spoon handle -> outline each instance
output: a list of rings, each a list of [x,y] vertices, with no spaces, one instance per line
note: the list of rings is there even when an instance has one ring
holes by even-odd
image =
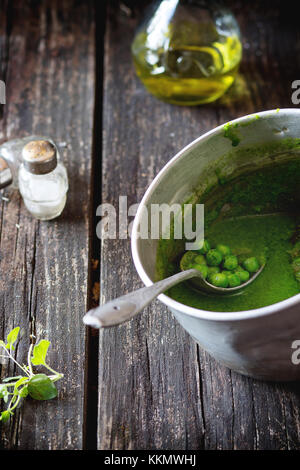
[[[144,287],[130,293],[122,296],[103,305],[90,310],[83,318],[83,322],[88,325],[95,327],[93,328],[110,327],[120,324],[129,320],[137,314],[153,300],[159,295],[168,289],[183,281],[199,275],[198,271],[194,269],[189,269],[155,283],[148,287]]]

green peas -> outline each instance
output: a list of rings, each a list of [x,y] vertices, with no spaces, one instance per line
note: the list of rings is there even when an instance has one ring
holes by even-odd
[[[220,268],[217,266],[210,266],[212,267],[208,267],[208,277],[207,275],[208,282],[211,282],[211,276],[213,276],[215,274],[220,272]]]
[[[238,266],[238,268],[233,272],[238,275],[240,279],[243,283],[248,281],[250,277],[250,276],[249,272],[243,269],[242,267]]]
[[[208,269],[206,265],[202,264],[194,264],[189,267],[195,269],[196,269],[201,272],[202,278],[205,279],[207,278],[208,273]]]
[[[228,270],[222,270],[222,273],[226,274],[227,276],[231,274],[232,274],[232,272]]]
[[[180,269],[183,271],[189,269],[191,264],[193,263],[196,256],[197,256],[197,252],[193,251],[187,251],[182,257],[180,261]]]
[[[211,284],[217,287],[224,287],[224,288],[228,287],[229,281],[228,282],[228,278],[225,273],[219,272],[221,273],[216,273],[211,275],[209,280]]]
[[[225,269],[231,271],[237,268],[238,264],[238,260],[236,256],[232,255],[228,255],[227,257],[226,255],[223,265]]]
[[[230,247],[226,246],[227,245],[218,244],[216,247],[217,250],[221,253],[222,253],[223,257],[227,256],[231,254],[231,250]]]
[[[206,254],[210,249],[211,248],[209,243],[206,239],[205,241],[204,239],[202,247],[198,250],[200,254]]]
[[[244,271],[244,268],[241,266],[239,264],[235,270],[235,274],[236,273],[240,271]]]
[[[209,275],[213,274],[218,273],[220,272],[220,268],[217,266],[211,266],[209,267],[208,268],[208,275]]]
[[[207,278],[208,282],[212,283],[211,282],[211,277],[215,274],[220,273],[220,268],[217,266],[211,266],[213,267],[208,267],[208,274]]]
[[[233,274],[229,274],[227,277],[229,285],[229,287],[236,287],[240,285],[241,284],[241,280],[238,274],[231,273]]]
[[[194,263],[199,264],[204,264],[206,265],[207,263],[205,258],[204,255],[200,254],[201,255],[197,255],[194,259]]]
[[[256,257],[250,257],[244,260],[241,266],[239,265],[237,256],[233,255],[230,247],[220,243],[215,248],[211,248],[210,244],[207,240],[203,240],[197,245],[202,247],[198,250],[187,251],[182,257],[180,263],[181,270],[191,269],[192,268],[200,271],[203,279],[207,279],[209,283],[217,287],[231,288],[239,286],[249,280],[252,274],[258,271],[260,267],[260,263]],[[297,257],[295,256],[292,264],[294,272],[300,283],[300,255]]]
[[[247,258],[243,263],[243,267],[250,273],[253,273],[258,271],[260,267],[260,265],[258,261],[255,257],[249,257],[251,258]]]
[[[206,255],[207,263],[208,265],[213,266],[218,266],[222,261],[223,257],[221,253],[216,249],[210,249]]]

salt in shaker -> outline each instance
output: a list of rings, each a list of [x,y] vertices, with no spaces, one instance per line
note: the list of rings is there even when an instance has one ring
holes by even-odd
[[[50,141],[44,140],[34,140],[27,143],[22,150],[22,162],[20,166],[18,178],[19,182],[19,189],[24,201],[26,207],[31,214],[38,219],[43,220],[49,220],[58,217],[63,210],[66,202],[66,196],[68,189],[68,180],[66,168],[61,161],[58,161],[56,148]]]

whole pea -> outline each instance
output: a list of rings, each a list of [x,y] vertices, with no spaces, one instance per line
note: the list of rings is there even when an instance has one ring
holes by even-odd
[[[238,275],[242,283],[247,282],[249,280],[250,276],[249,272],[245,270],[241,267],[240,266],[233,272]]]
[[[228,278],[225,273],[224,275],[221,271],[221,273],[216,273],[211,275],[209,279],[209,282],[213,285],[217,287],[228,287]]]
[[[222,261],[223,257],[221,253],[216,249],[210,249],[206,255],[207,263],[210,266],[218,266]]]
[[[208,267],[208,274],[207,278],[208,282],[212,283],[211,282],[211,277],[215,274],[220,273],[220,268],[217,266],[210,266],[212,267]]]
[[[213,274],[218,273],[220,272],[220,268],[217,266],[211,266],[209,267],[208,268],[208,275],[209,275]]]
[[[240,285],[241,284],[241,280],[238,274],[236,274],[232,273],[227,276],[229,285],[229,287],[236,287]]]
[[[236,256],[232,255],[229,255],[225,257],[224,261],[223,266],[226,270],[230,270],[231,271],[237,268],[238,264],[238,260]]]
[[[227,275],[227,276],[233,273],[231,272],[233,271],[226,270],[222,270],[221,272]]]
[[[202,247],[198,250],[200,254],[206,254],[210,249],[210,245],[208,241],[204,239]]]
[[[251,257],[249,258],[248,258],[243,262],[243,266],[249,273],[253,273],[258,271],[260,267],[260,265],[256,257]]]
[[[242,271],[244,271],[244,268],[240,265],[239,264],[235,270],[235,272]]]
[[[191,264],[193,263],[196,256],[197,256],[197,252],[193,251],[189,251],[185,252],[180,261],[180,269],[183,271],[189,269]]]
[[[216,247],[216,249],[222,253],[223,257],[227,256],[231,254],[231,250],[230,247],[222,244],[218,244]]]
[[[197,255],[194,259],[194,263],[197,264],[204,264],[206,265],[207,263],[204,255],[201,254]]]
[[[208,273],[208,269],[206,265],[202,264],[194,264],[190,266],[190,268],[195,269],[196,269],[201,272],[202,278],[205,279],[207,278]]]

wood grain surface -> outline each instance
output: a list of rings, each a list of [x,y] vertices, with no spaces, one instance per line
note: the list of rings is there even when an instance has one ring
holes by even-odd
[[[38,339],[47,338],[51,341],[49,360],[54,369],[63,373],[66,377],[58,383],[59,397],[54,400],[41,403],[28,399],[15,414],[11,422],[1,428],[1,448],[36,449],[81,449],[84,406],[85,329],[81,319],[86,308],[87,296],[91,160],[94,99],[94,29],[93,2],[61,0],[57,1],[11,1],[1,2],[1,73],[7,87],[7,103],[2,107],[2,118],[0,122],[0,139],[5,139],[38,133],[51,136],[58,144],[64,142],[67,146],[61,147],[62,157],[68,169],[70,187],[66,207],[61,217],[54,221],[40,222],[32,218],[26,210],[18,192],[4,191],[9,202],[0,199],[0,294],[0,336],[6,335],[12,327],[21,326],[23,336],[16,353],[19,360],[25,362],[29,343],[29,335],[34,334]],[[3,364],[1,368],[1,377],[6,377],[8,373],[15,375],[16,370]]]
[[[100,333],[99,357],[99,390],[98,449],[299,449],[299,384],[262,383],[239,375],[219,365],[188,336],[162,304],[155,302],[138,317],[127,324]],[[272,7],[266,9],[265,2],[227,2],[236,14],[242,33],[244,52],[240,73],[235,84],[225,96],[214,104],[193,108],[172,106],[158,101],[147,93],[135,75],[130,54],[130,45],[137,25],[148,2],[127,2],[125,7],[118,2],[109,2],[105,39],[103,130],[104,134],[102,175],[103,201],[118,205],[119,195],[127,195],[129,205],[139,201],[153,178],[168,160],[183,147],[197,137],[220,124],[242,115],[269,109],[293,107],[291,100],[291,83],[298,77],[300,36],[298,26],[288,13],[290,2],[272,2]],[[129,240],[102,240],[100,296],[103,302],[133,289],[141,285],[132,262]]]

